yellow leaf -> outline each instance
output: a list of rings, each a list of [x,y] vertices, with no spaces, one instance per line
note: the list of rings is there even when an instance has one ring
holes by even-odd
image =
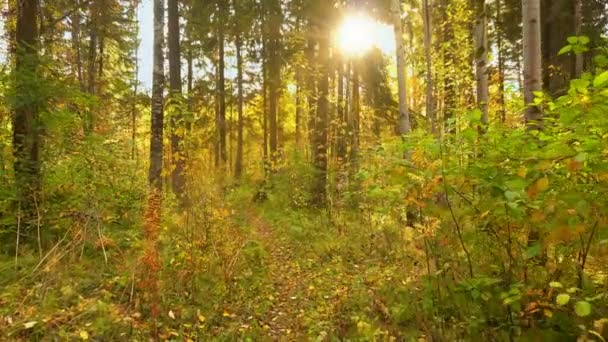
[[[526,178],[527,173],[528,171],[526,167],[522,167],[518,169],[517,174],[520,178]]]
[[[223,317],[230,317],[231,316],[230,313],[225,310],[223,313]]]
[[[89,339],[89,335],[87,331],[82,330],[82,331],[79,332],[79,337],[80,335],[81,340],[87,340]]]
[[[537,189],[541,192],[546,191],[549,187],[549,181],[548,177],[545,176],[537,181]]]
[[[205,316],[199,314],[198,316],[198,320],[202,323],[204,323],[206,320]]]

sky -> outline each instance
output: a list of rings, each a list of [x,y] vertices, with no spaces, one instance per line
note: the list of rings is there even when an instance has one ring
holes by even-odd
[[[151,90],[152,80],[153,22],[153,4],[152,0],[142,0],[138,9],[139,31],[140,46],[138,51],[139,67],[138,79],[145,89]],[[380,49],[389,56],[393,56],[395,52],[395,43],[393,30],[391,26],[383,24],[378,24],[372,30],[369,36]],[[235,73],[227,69],[227,77]],[[231,63],[227,63],[229,68]]]
[[[139,30],[139,39],[140,43],[138,51],[139,68],[138,79],[144,89],[150,90],[152,85],[153,39],[153,4],[152,0],[141,0],[138,10]],[[388,55],[394,55],[395,49],[394,34],[391,26],[382,24],[377,24],[371,31],[367,38],[372,40],[376,46],[383,50]],[[0,62],[5,61],[6,51],[5,39],[0,39]],[[0,27],[0,37],[4,37],[4,22]],[[235,74],[231,70],[227,70],[227,75]],[[352,37],[348,40],[358,40]],[[227,63],[229,68],[231,63]]]

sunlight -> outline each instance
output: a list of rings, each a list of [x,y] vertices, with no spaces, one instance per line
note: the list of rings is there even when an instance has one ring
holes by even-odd
[[[342,52],[348,56],[355,56],[364,54],[377,44],[377,40],[379,39],[379,33],[383,29],[381,24],[362,14],[352,14],[345,17],[335,33],[335,43]]]

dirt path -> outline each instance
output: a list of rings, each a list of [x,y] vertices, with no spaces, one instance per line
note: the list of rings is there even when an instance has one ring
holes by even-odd
[[[255,233],[268,253],[267,264],[270,280],[273,286],[272,305],[263,321],[270,337],[275,340],[299,340],[307,335],[301,323],[304,313],[304,298],[300,295],[304,292],[304,275],[298,264],[294,261],[293,252],[284,242],[280,240],[270,225],[257,214],[254,209],[250,208],[246,212],[249,221],[253,227]]]

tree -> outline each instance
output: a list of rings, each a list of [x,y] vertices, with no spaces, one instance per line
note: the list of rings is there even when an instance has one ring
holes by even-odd
[[[540,0],[522,0],[523,20],[523,49],[524,71],[524,98],[527,105],[525,113],[525,121],[530,130],[541,129],[543,125],[542,120],[542,113],[540,107],[534,104],[534,100],[537,93],[542,91],[542,65],[541,42],[541,13]]]
[[[432,18],[428,0],[422,0],[422,13],[424,25],[424,44],[426,67],[425,71],[426,85],[426,116],[430,123],[432,132],[435,133],[437,129],[436,124],[435,107],[433,93],[434,84],[433,86],[432,63],[431,52],[432,28],[432,24],[431,20]]]
[[[150,186],[160,194],[162,190],[163,147],[164,102],[164,97],[163,93],[164,85],[164,55],[163,51],[164,45],[164,0],[154,0],[154,40],[153,63],[153,83],[151,103],[151,119],[150,152],[150,164],[148,177]]]
[[[477,16],[475,26],[475,64],[477,96],[477,107],[481,110],[482,114],[481,121],[484,126],[488,124],[489,119],[488,114],[489,86],[487,65],[488,67],[488,51],[487,24],[486,0],[475,0],[475,10]]]
[[[396,43],[396,53],[398,82],[399,104],[399,133],[403,135],[409,133],[411,129],[407,96],[407,88],[405,69],[405,51],[403,41],[403,33],[401,17],[401,7],[400,0],[391,0],[391,4],[393,15],[393,25]]]
[[[36,209],[40,200],[39,196],[40,186],[40,130],[42,129],[39,114],[40,100],[38,92],[39,83],[39,32],[37,28],[39,8],[37,0],[24,0],[17,2],[17,17],[15,35],[15,98],[13,104],[13,118],[12,122],[13,137],[14,170],[17,189],[18,209],[18,215],[23,218],[28,227],[33,225],[32,221],[36,214]],[[19,232],[17,239],[19,242]]]
[[[267,2],[268,10],[268,30],[267,47],[268,61],[268,92],[269,110],[268,114],[269,134],[269,139],[270,157],[272,161],[276,160],[278,151],[278,120],[279,104],[281,81],[281,56],[280,51],[281,47],[280,38],[280,29],[282,20],[281,5],[279,0],[270,0]]]
[[[240,178],[243,170],[243,131],[244,127],[243,108],[244,104],[243,83],[243,69],[242,46],[242,30],[240,22],[239,23],[237,18],[237,23],[235,29],[235,41],[237,65],[237,110],[238,114],[237,135],[237,149],[235,163],[235,178]],[[241,14],[238,5],[237,0],[233,0],[233,6],[237,15]]]
[[[185,181],[184,173],[185,165],[185,157],[183,153],[183,136],[184,132],[183,125],[183,116],[181,112],[183,107],[182,88],[181,65],[180,33],[178,0],[168,0],[168,33],[170,86],[172,106],[171,121],[171,159],[173,167],[172,172],[172,188],[174,192],[178,197],[182,197],[184,193]]]
[[[331,67],[329,40],[329,31],[327,28],[329,7],[326,2],[322,0],[317,0],[317,15],[315,19],[314,28],[317,33],[319,46],[318,51],[317,63],[319,67],[318,82],[318,95],[314,131],[314,163],[316,174],[316,178],[313,187],[313,201],[317,206],[321,207],[326,204],[326,193],[328,162],[328,136],[329,114],[329,74]]]

